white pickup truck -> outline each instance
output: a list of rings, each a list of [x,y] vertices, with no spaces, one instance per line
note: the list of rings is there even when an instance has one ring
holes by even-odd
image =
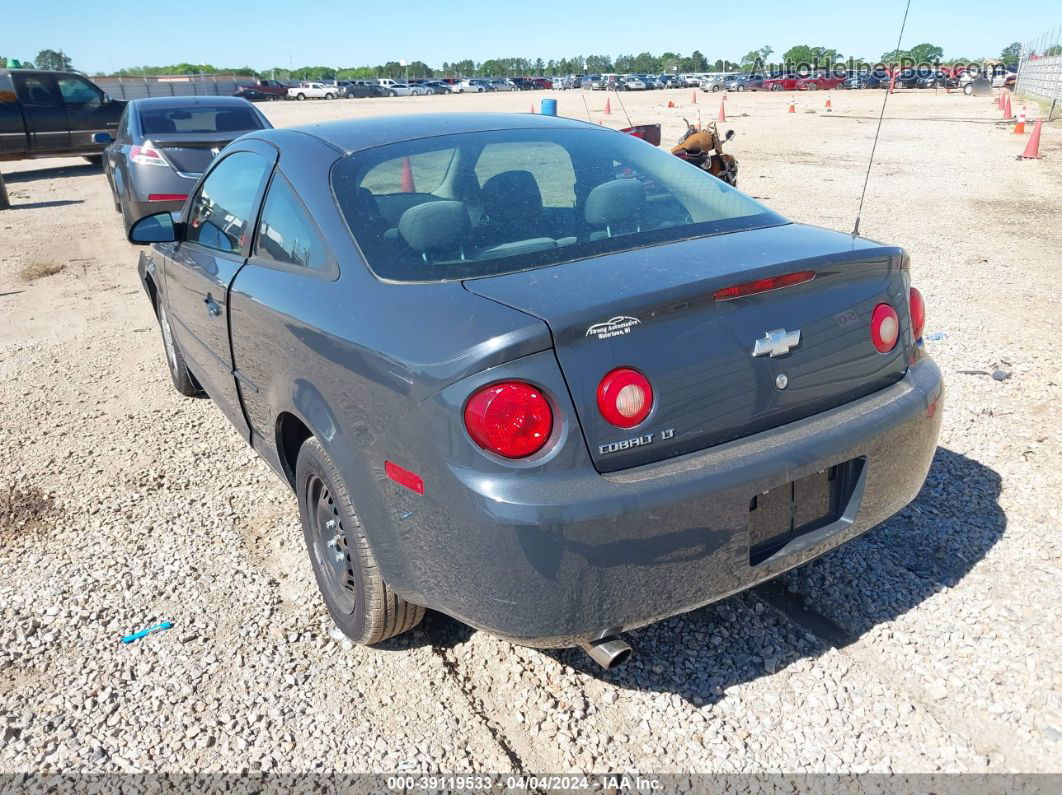
[[[299,86],[289,88],[287,94],[288,99],[294,99],[300,101],[311,98],[335,99],[338,95],[336,87],[319,82],[303,82]]]

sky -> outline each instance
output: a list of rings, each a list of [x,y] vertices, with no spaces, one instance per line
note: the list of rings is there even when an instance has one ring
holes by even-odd
[[[78,0],[27,3],[15,1],[0,31],[0,56],[32,60],[41,49],[60,49],[72,58],[74,67],[88,73],[108,72],[125,67],[185,62],[260,68],[310,65],[348,67],[418,59],[433,67],[467,58],[480,61],[496,57],[559,58],[591,54],[624,54],[701,51],[709,60],[739,60],[747,51],[770,45],[775,59],[795,43],[838,49],[843,55],[875,60],[895,47],[906,0],[800,3],[788,1],[676,3],[672,12],[666,3],[584,0],[570,4],[489,0],[404,0],[360,4],[320,0],[302,5],[280,0],[231,1],[201,4],[159,4],[114,0],[99,5]],[[943,47],[946,58],[996,56],[1012,41],[1026,41],[1062,23],[1062,11],[1057,0],[1026,0],[1005,4],[980,0],[946,3],[935,0],[912,0],[903,49],[926,41]]]

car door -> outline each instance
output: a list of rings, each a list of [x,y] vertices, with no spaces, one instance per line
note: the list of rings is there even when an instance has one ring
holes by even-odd
[[[277,158],[276,150],[262,141],[244,141],[217,161],[199,184],[183,210],[184,236],[166,262],[165,289],[173,333],[193,374],[245,438],[249,436],[235,380],[229,333],[228,287],[248,257],[264,186]]]
[[[114,136],[123,107],[122,103],[116,103],[109,101],[102,90],[81,76],[68,74],[56,75],[56,82],[65,107],[66,116],[70,132],[70,145],[72,149],[81,150],[98,148],[92,141],[92,136],[99,132],[107,132]]]
[[[229,297],[232,346],[235,371],[247,418],[254,434],[270,442],[276,418],[271,401],[277,396],[273,385],[292,366],[291,355],[298,341],[308,343],[320,333],[298,320],[300,309],[327,301],[333,290],[332,282],[338,275],[338,268],[322,233],[294,188],[278,167],[274,172],[263,201],[253,248],[246,264],[232,284]]]
[[[131,143],[130,122],[131,113],[128,104],[120,119],[114,135],[114,141],[105,148],[103,155],[103,167],[114,191],[116,197],[120,197],[123,191],[124,170],[127,166],[126,161],[128,149]]]
[[[21,104],[29,138],[31,150],[37,152],[64,151],[69,149],[70,136],[66,111],[53,75],[40,73],[22,73],[14,72],[12,76],[17,95]]]

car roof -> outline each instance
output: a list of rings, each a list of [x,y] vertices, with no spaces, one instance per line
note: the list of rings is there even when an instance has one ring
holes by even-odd
[[[453,134],[513,129],[582,129],[603,130],[600,126],[577,120],[536,114],[476,113],[438,113],[385,116],[327,122],[284,128],[314,137],[345,154],[394,143]],[[267,140],[280,134],[281,130],[260,131],[256,136]]]
[[[219,106],[230,105],[236,107],[246,107],[246,100],[238,97],[222,96],[205,96],[190,95],[184,96],[142,98],[129,101],[130,105],[134,105],[139,109],[149,108],[154,109],[184,108],[197,105]]]

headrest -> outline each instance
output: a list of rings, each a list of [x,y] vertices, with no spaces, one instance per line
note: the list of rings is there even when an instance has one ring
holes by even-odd
[[[531,172],[524,170],[512,170],[497,174],[486,181],[482,188],[482,199],[488,214],[493,210],[508,209],[515,218],[525,211],[541,211],[543,206],[541,194],[537,181]]]
[[[604,183],[594,188],[588,195],[585,206],[585,219],[591,226],[607,226],[636,219],[640,213],[645,203],[644,187],[640,181],[630,178],[625,178]]]
[[[442,200],[420,204],[410,208],[403,213],[399,221],[398,228],[399,234],[412,249],[421,253],[455,246],[467,240],[470,230],[470,220],[463,203],[455,201]]]

